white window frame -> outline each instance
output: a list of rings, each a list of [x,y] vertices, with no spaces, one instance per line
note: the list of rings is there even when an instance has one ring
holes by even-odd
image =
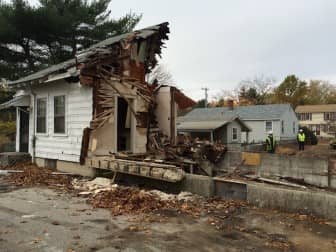
[[[269,131],[273,131],[273,121],[269,120],[265,121],[265,132],[268,133]],[[270,128],[272,129],[267,129],[267,123],[270,122],[272,127]]]
[[[48,119],[49,111],[48,109],[49,99],[48,95],[40,95],[42,96],[37,96],[35,100],[35,116],[34,121],[35,119],[35,129],[34,129],[36,137],[37,136],[47,136],[49,131],[48,130]],[[38,113],[37,108],[38,100],[40,99],[45,99],[46,101],[46,118],[45,122],[46,132],[38,132],[37,129],[37,115]]]
[[[53,136],[59,136],[61,137],[68,136],[68,121],[67,117],[68,113],[68,96],[64,93],[57,93],[52,96],[52,128]],[[63,133],[55,133],[55,121],[54,123],[55,115],[55,97],[59,97],[60,96],[64,96],[65,98],[65,111],[64,120],[65,126],[64,124],[65,130],[65,132]]]
[[[233,127],[232,130],[232,140],[233,142],[237,142],[238,140],[238,128],[237,127]],[[236,138],[234,138],[234,130],[236,130]]]

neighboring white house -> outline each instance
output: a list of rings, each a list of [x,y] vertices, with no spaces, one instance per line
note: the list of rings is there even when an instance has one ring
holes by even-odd
[[[255,143],[262,142],[266,139],[268,132],[272,131],[277,141],[292,140],[296,139],[299,125],[298,120],[295,113],[289,104],[273,104],[271,105],[240,106],[229,108],[230,107],[210,108],[198,108],[193,110],[179,120],[192,120],[209,121],[214,120],[218,121],[223,120],[230,115],[238,117],[251,131],[242,132],[242,142]]]
[[[318,136],[327,137],[334,137],[336,130],[336,104],[324,104],[322,105],[305,105],[297,106],[295,111],[299,120],[300,125],[308,127],[311,130]]]

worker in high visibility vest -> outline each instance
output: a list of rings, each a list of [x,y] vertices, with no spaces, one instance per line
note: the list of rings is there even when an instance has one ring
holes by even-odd
[[[268,137],[266,139],[266,148],[267,152],[272,153],[276,152],[275,151],[276,143],[276,141],[273,135],[273,132],[270,131],[268,134]]]
[[[300,129],[298,134],[297,137],[298,142],[299,146],[299,150],[303,150],[302,151],[304,150],[305,138],[305,132],[304,134],[303,129]]]

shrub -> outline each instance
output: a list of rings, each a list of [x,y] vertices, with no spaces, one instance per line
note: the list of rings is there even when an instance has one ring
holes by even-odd
[[[11,136],[15,135],[16,129],[16,122],[14,121],[9,121],[3,122],[5,121],[0,121],[0,135],[11,137]]]

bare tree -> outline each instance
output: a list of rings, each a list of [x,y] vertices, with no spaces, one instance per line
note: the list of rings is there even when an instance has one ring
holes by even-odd
[[[248,78],[241,81],[239,84],[238,88],[244,87],[247,88],[254,88],[257,92],[257,93],[261,95],[265,95],[271,91],[274,86],[276,81],[275,78],[271,77],[265,77],[264,75],[260,75],[252,78]]]
[[[248,78],[241,81],[237,86],[237,87],[232,90],[223,90],[217,94],[213,97],[215,101],[213,102],[213,106],[217,106],[219,107],[224,106],[228,100],[232,100],[238,104],[242,105],[263,104],[267,103],[268,97],[272,90],[275,84],[275,79],[271,77],[267,77],[260,75],[261,76],[256,76],[252,78]]]
[[[156,82],[160,85],[166,85],[175,86],[175,82],[172,75],[167,69],[164,65],[158,65],[158,66],[154,68],[150,74],[148,76],[148,83],[151,84],[155,83]]]

